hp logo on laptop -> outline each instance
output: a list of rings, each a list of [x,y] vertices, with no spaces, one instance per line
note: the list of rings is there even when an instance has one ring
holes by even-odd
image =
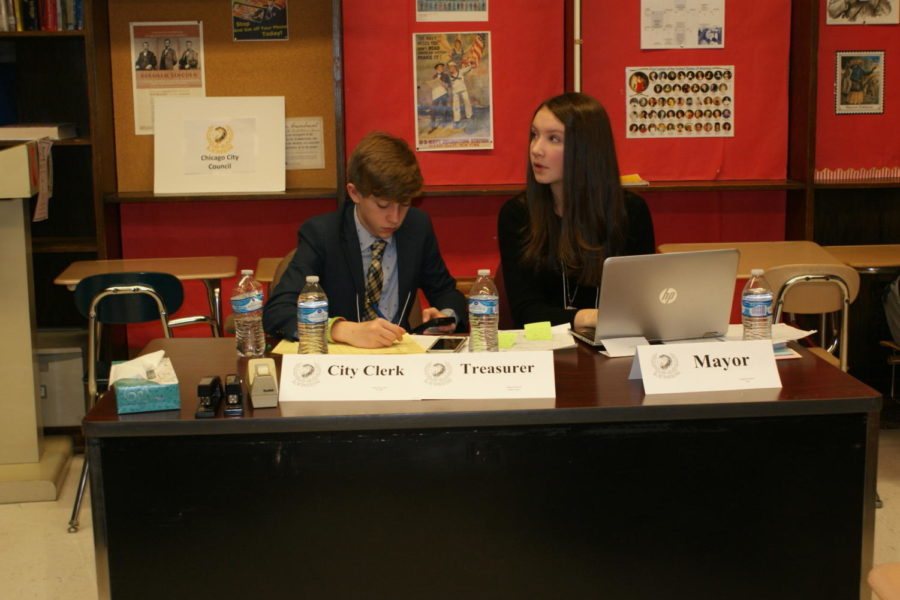
[[[673,288],[664,288],[659,295],[659,300],[661,304],[670,304],[674,303],[677,299],[678,295],[677,290]]]

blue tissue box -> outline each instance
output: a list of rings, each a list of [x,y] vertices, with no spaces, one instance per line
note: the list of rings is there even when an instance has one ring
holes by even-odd
[[[119,379],[114,382],[118,414],[170,410],[180,409],[180,395],[179,384],[169,359],[164,357],[150,379],[128,378]]]

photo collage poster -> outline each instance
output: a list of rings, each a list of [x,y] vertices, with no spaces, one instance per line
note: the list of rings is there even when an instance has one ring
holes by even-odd
[[[416,0],[416,22],[450,22],[473,21],[488,21],[488,0]]]
[[[626,138],[713,137],[733,137],[735,129],[735,66],[725,66],[631,67],[625,68]]]
[[[490,32],[455,32],[451,33],[414,33],[413,38],[416,149],[420,151],[447,150],[480,150],[493,148],[492,81]]]

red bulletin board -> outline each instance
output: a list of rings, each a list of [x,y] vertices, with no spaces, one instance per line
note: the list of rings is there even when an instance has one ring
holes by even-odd
[[[636,172],[648,180],[782,179],[786,178],[790,6],[783,0],[726,1],[725,48],[708,50],[640,50],[641,4],[638,0],[623,2],[585,3],[582,10],[582,90],[600,99],[609,112],[616,140],[620,168],[623,173]],[[691,66],[695,65],[735,65],[734,93],[735,135],[731,138],[685,138],[625,139],[625,68],[640,66]]]
[[[492,101],[494,136],[494,150],[417,152],[426,185],[500,184],[524,182],[529,127],[532,114],[540,102],[563,91],[563,64],[564,0],[530,0],[526,2],[489,2],[489,20],[485,22],[437,23],[416,22],[414,0],[343,0],[346,141],[348,154],[370,130],[383,130],[404,138],[413,146],[415,138],[415,121],[412,39],[414,33],[466,31],[489,31],[492,57]]]
[[[283,256],[296,246],[298,225],[311,216],[334,210],[335,198],[315,199],[296,199],[250,200],[244,202],[172,202],[128,203],[120,204],[123,258],[160,258],[190,256],[237,256],[237,269],[256,269],[258,258]],[[185,299],[181,309],[175,312],[174,317],[210,313],[205,288],[201,281],[184,281]],[[127,325],[128,346],[132,350],[138,350],[151,340],[160,336],[159,322]],[[230,297],[236,278],[221,281],[221,291],[223,318],[231,313]],[[204,325],[176,328],[175,337],[204,337],[209,335],[209,327]]]
[[[819,35],[816,152],[816,169],[892,167],[900,166],[900,109],[900,25],[827,25],[824,6],[820,11]],[[835,115],[835,52],[856,50],[884,51],[884,114]]]

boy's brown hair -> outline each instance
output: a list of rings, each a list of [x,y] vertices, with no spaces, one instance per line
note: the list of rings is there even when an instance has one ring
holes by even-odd
[[[405,140],[375,130],[361,140],[351,154],[348,167],[348,181],[353,184],[362,196],[373,196],[406,204],[422,193],[423,180],[415,154]]]

